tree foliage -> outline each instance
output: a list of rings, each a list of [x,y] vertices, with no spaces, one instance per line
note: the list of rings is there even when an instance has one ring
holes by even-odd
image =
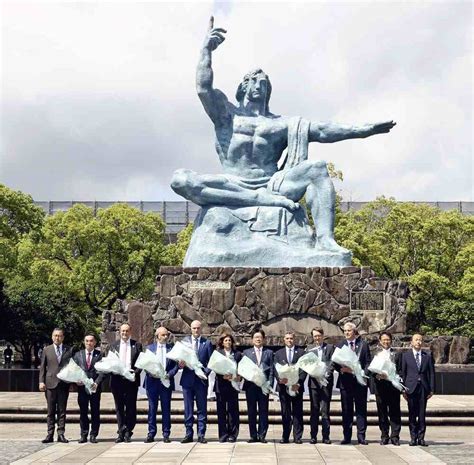
[[[407,281],[411,291],[409,306],[414,327],[437,333],[458,333],[474,335],[473,327],[470,322],[474,317],[472,304],[474,299],[473,286],[474,265],[473,260],[474,217],[466,216],[457,211],[443,211],[424,204],[402,203],[382,197],[368,204],[358,211],[350,211],[340,216],[335,232],[337,241],[354,252],[353,264],[370,266],[377,275]]]

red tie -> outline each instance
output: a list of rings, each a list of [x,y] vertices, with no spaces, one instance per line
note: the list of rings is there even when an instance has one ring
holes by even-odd
[[[87,369],[90,369],[91,363],[91,352],[88,352],[87,357],[86,366],[87,364]]]

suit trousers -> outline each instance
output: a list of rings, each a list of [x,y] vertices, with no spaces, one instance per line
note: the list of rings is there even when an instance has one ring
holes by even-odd
[[[382,439],[399,439],[401,427],[400,391],[393,392],[393,390],[385,390],[376,395],[376,399],[379,424]]]
[[[197,378],[192,387],[182,387],[184,402],[185,416],[184,420],[186,431],[186,436],[193,437],[194,414],[194,400],[196,400],[197,412],[197,429],[198,437],[204,437],[206,433],[207,423],[207,393],[208,387],[207,383],[205,384],[198,379]]]
[[[368,390],[367,386],[362,386],[354,380],[353,384],[347,388],[341,386],[340,390],[342,411],[343,431],[344,439],[350,441],[352,437],[352,432],[354,412],[354,407],[355,405],[355,410],[357,430],[357,436],[358,440],[364,440],[365,438],[367,426],[367,394]]]
[[[252,383],[248,387],[246,391],[246,397],[248,413],[249,426],[250,438],[265,438],[268,430],[268,421],[269,399],[268,395],[263,394],[261,388]],[[257,411],[258,413],[258,430],[257,427]]]
[[[300,440],[303,435],[303,399],[302,392],[293,397],[288,394],[285,387],[279,393],[283,429],[282,438],[284,440],[288,440],[293,427],[293,436],[294,440]]]
[[[311,428],[310,435],[312,439],[316,439],[318,434],[319,426],[319,418],[321,414],[322,438],[325,439],[329,439],[330,435],[330,405],[332,397],[332,391],[333,385],[329,384],[328,386],[324,387],[309,388],[310,400],[310,424]]]
[[[65,383],[61,382],[53,389],[46,389],[45,394],[47,402],[48,413],[47,414],[47,435],[53,435],[55,430],[55,424],[57,419],[57,431],[58,435],[64,434],[65,430],[66,412],[68,396],[69,396],[69,385]]]
[[[408,394],[408,407],[409,423],[410,435],[412,439],[424,439],[426,428],[426,424],[425,419],[428,393],[421,383],[419,383],[412,394]]]
[[[152,390],[147,389],[148,405],[148,435],[155,437],[157,433],[157,423],[156,419],[158,407],[159,401],[161,405],[162,423],[162,434],[164,438],[169,437],[171,432],[171,408],[172,390],[171,388],[167,388],[161,384]]]
[[[235,393],[228,393],[224,395],[216,392],[216,400],[218,423],[218,435],[220,440],[224,440],[230,437],[237,438],[239,431],[239,410],[238,393],[236,390]]]
[[[133,433],[133,430],[136,424],[137,410],[136,404],[137,400],[138,386],[135,382],[131,382],[117,375],[113,375],[115,378],[111,384],[111,388],[115,404],[118,428],[117,432],[120,436],[126,433]]]
[[[80,424],[81,436],[88,436],[90,427],[90,436],[98,436],[100,425],[100,404],[101,394],[100,390],[94,393],[89,395],[86,391],[84,387],[78,387],[78,403],[80,410]],[[89,422],[88,412],[89,408],[90,404],[91,421]]]

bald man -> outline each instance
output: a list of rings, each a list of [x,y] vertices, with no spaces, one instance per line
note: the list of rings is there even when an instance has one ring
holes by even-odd
[[[427,402],[432,396],[435,390],[435,370],[432,354],[422,349],[423,341],[423,336],[419,334],[412,335],[411,348],[402,354],[400,373],[403,383],[407,390],[403,395],[408,404],[409,425],[411,440],[409,446],[427,446],[425,439],[426,423],[425,421]]]
[[[182,443],[192,442],[194,433],[193,430],[194,418],[193,413],[195,400],[197,407],[197,424],[198,442],[203,443],[207,442],[205,437],[207,422],[207,399],[208,381],[198,377],[193,370],[187,368],[184,362],[180,361],[178,366],[183,369],[181,380],[181,384],[183,392],[185,415],[185,423],[186,433]],[[191,323],[191,336],[184,338],[183,342],[191,345],[196,353],[199,360],[202,364],[204,373],[208,376],[210,371],[207,367],[213,348],[211,342],[205,338],[201,336],[201,322],[196,320]]]
[[[161,380],[146,373],[145,384],[148,400],[148,433],[145,442],[149,443],[154,441],[157,431],[156,415],[159,401],[161,405],[163,442],[170,443],[171,423],[171,405],[172,393],[175,388],[174,381],[174,377],[178,370],[178,366],[176,362],[166,358],[166,353],[172,349],[173,345],[168,342],[170,334],[168,330],[164,327],[158,327],[155,332],[155,342],[145,348],[156,354],[157,357],[165,370],[170,383],[169,387],[164,386]]]
[[[115,402],[116,414],[118,426],[116,442],[130,442],[136,422],[137,412],[136,404],[138,388],[140,383],[140,370],[135,367],[136,360],[142,351],[142,345],[131,338],[131,326],[127,323],[123,323],[120,328],[120,339],[111,344],[109,350],[115,351],[128,369],[134,373],[135,377],[134,381],[130,381],[119,375],[111,374],[111,389]]]

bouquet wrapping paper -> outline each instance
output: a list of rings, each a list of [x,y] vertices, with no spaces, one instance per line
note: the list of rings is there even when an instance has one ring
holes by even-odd
[[[167,377],[165,369],[155,353],[148,349],[144,352],[140,353],[140,354],[135,364],[136,367],[144,370],[151,376],[155,378],[160,379],[163,385],[168,388],[170,387],[170,381]]]
[[[108,355],[95,364],[95,369],[99,372],[116,374],[121,376],[131,382],[135,382],[135,373],[127,369],[117,353],[113,351],[109,351]]]
[[[262,391],[266,396],[273,391],[272,387],[266,377],[263,369],[255,364],[249,357],[245,356],[241,359],[238,365],[238,374],[248,381],[252,382],[262,389]]]
[[[396,369],[396,365],[390,358],[389,354],[384,351],[381,351],[374,356],[371,363],[368,368],[368,370],[374,373],[378,374],[385,375],[387,380],[397,389],[401,391],[405,389],[405,387],[402,383],[401,377],[397,374]]]
[[[71,358],[66,366],[61,369],[57,376],[61,380],[68,383],[78,383],[84,386],[88,394],[91,394],[96,391],[93,388],[94,381],[90,378],[88,378],[86,374],[82,368]]]
[[[216,350],[212,354],[208,363],[208,368],[220,375],[232,375],[233,379],[231,381],[233,388],[240,392],[240,383],[235,379],[237,375],[237,363],[231,358],[227,357]]]
[[[332,356],[332,361],[342,366],[348,367],[352,370],[353,374],[361,385],[366,386],[367,384],[366,379],[367,377],[362,369],[356,352],[351,350],[346,344],[342,348],[336,347]]]
[[[203,366],[198,359],[197,355],[190,344],[177,341],[173,347],[166,355],[166,357],[177,362],[181,361],[185,362],[187,368],[193,370],[198,377],[204,380],[207,380],[207,375],[202,371]]]

